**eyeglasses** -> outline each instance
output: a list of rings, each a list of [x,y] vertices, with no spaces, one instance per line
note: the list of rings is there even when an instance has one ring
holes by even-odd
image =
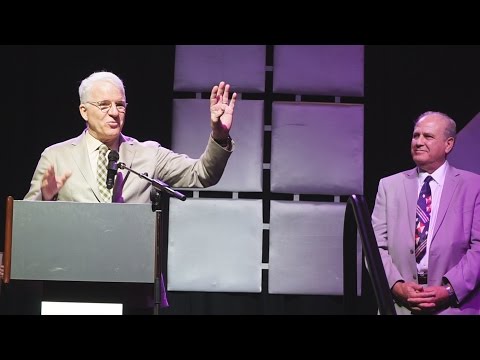
[[[86,103],[93,105],[99,108],[102,112],[107,113],[110,109],[114,103],[115,103],[116,108],[119,112],[124,113],[125,113],[128,103],[122,101],[116,102],[113,102],[109,100],[102,100],[104,101],[93,102],[87,101]]]

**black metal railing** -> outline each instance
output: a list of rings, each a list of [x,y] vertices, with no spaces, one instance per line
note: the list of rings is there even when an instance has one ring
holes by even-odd
[[[393,299],[388,283],[371,222],[371,216],[364,196],[360,195],[351,195],[348,200],[345,212],[344,227],[343,249],[344,259],[344,305],[346,314],[350,314],[355,313],[357,294],[357,229],[360,236],[364,255],[375,295],[380,315],[396,315]]]

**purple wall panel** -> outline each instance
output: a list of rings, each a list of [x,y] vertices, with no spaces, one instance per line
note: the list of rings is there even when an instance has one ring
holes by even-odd
[[[448,155],[448,160],[453,166],[480,174],[480,157],[477,155],[480,154],[480,145],[479,141],[480,137],[480,114],[479,112],[457,135],[456,143],[452,152]]]
[[[275,46],[274,53],[273,91],[279,93],[324,95],[341,96],[364,96],[364,45],[281,45]]]
[[[315,194],[338,195],[363,194],[363,104],[334,104],[290,102],[274,102],[272,122],[271,185],[272,192],[300,194]]]
[[[269,269],[269,293],[286,294],[308,294],[343,295],[343,225],[345,210],[345,203],[300,202],[284,201],[271,201],[270,232]],[[360,295],[361,283],[361,245],[357,242],[357,270],[358,292]]]
[[[217,84],[221,81],[225,81],[229,83],[236,92],[265,92],[265,65],[266,49],[265,45],[176,45],[176,54],[174,80],[174,91],[189,91],[200,92],[211,91],[212,86]]]
[[[234,124],[232,128],[231,135],[235,142],[236,147],[228,162],[224,173],[219,183],[201,191],[262,191],[263,161],[263,100],[237,100],[235,111]],[[199,157],[204,151],[210,132],[209,99],[174,99],[173,107],[172,149],[177,152],[188,154],[192,157]]]

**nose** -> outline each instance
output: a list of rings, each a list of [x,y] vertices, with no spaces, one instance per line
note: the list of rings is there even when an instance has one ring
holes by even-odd
[[[115,103],[113,102],[112,101],[111,106],[108,111],[108,114],[116,116],[120,113],[119,112],[117,108]]]
[[[419,147],[424,145],[424,137],[422,136],[420,136],[415,139],[414,138],[415,146]]]

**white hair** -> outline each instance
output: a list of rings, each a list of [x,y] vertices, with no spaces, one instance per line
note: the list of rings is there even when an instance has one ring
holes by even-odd
[[[122,93],[125,99],[125,91],[124,86],[122,80],[118,76],[110,72],[102,71],[100,72],[95,72],[83,80],[82,81],[79,87],[79,93],[80,103],[83,103],[89,100],[88,99],[89,93],[92,86],[95,82],[102,81],[106,81],[111,83],[119,89]]]

